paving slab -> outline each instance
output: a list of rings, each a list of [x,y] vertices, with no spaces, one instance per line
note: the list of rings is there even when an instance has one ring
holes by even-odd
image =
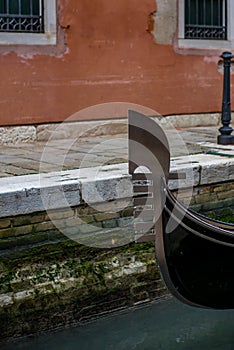
[[[95,167],[104,164],[113,164],[127,162],[128,154],[128,133],[116,135],[108,135],[96,137],[86,137],[73,140],[69,139],[54,140],[47,142],[39,142],[4,145],[0,146],[0,177],[15,176],[30,174],[35,173],[75,169],[81,167]],[[176,131],[172,130],[167,131],[167,135],[169,140],[171,156],[176,157],[184,156],[194,154],[202,154],[211,153],[223,156],[230,157],[234,156],[234,146],[227,146],[217,145],[217,135],[219,134],[218,127],[193,127],[189,128],[181,128]]]

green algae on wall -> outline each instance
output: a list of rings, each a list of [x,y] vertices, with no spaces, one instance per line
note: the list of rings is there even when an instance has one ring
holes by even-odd
[[[130,244],[118,248],[104,249],[93,248],[76,243],[61,233],[51,221],[46,212],[40,212],[30,215],[21,215],[0,219],[0,330],[2,339],[16,335],[28,334],[80,321],[126,307],[156,299],[168,293],[160,276],[156,262],[154,243]],[[227,221],[233,221],[234,197],[234,184],[230,183],[216,184],[208,186],[200,186],[194,189],[191,207],[196,210],[208,215]],[[78,229],[74,225],[74,217],[81,216],[83,222],[90,223],[99,229],[106,228],[115,228],[118,236],[118,231],[127,222],[132,219],[133,208],[129,207],[118,213],[103,213],[93,209],[85,204],[68,211],[60,209],[53,213],[53,217],[66,225],[70,229]]]
[[[131,244],[122,248],[106,249],[96,249],[83,246],[71,241],[57,243],[48,247],[32,248],[28,252],[24,251],[14,259],[6,259],[0,265],[0,325],[2,338],[17,335],[27,334],[79,321],[118,309],[134,305],[140,302],[146,302],[165,295],[167,291],[160,277],[155,258],[155,249],[152,243],[138,244]]]

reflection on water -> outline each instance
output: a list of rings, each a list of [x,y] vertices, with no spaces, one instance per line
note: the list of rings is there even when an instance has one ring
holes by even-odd
[[[71,328],[53,333],[42,335],[10,344],[1,347],[2,350],[43,350],[47,349],[52,350],[130,350],[136,349],[143,350],[172,350],[176,349],[197,350],[230,350],[234,349],[234,310],[219,311],[202,309],[197,309],[180,303],[174,299],[169,299],[105,318],[100,319],[84,325]]]

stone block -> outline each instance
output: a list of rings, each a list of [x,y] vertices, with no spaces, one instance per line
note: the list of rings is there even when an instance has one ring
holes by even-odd
[[[194,114],[174,115],[170,115],[160,119],[160,124],[167,126],[179,128],[197,127],[202,126],[218,126],[220,122],[220,113],[202,113],[200,114]]]
[[[15,243],[8,239],[9,238],[4,238],[4,240],[1,236],[0,239],[1,237],[0,242],[0,251],[2,251],[8,249],[15,248]],[[8,237],[7,235],[6,237]]]
[[[37,136],[37,141],[48,141],[49,139],[53,140],[64,139],[72,139],[77,140],[84,137],[97,137],[102,135],[106,135],[127,134],[127,119],[117,119],[113,120],[87,121],[52,124],[48,124],[38,125],[36,130]]]
[[[12,228],[9,228],[5,229],[1,229],[0,232],[0,239],[9,237],[14,235],[13,230]]]
[[[13,228],[14,227],[20,226],[29,225],[31,224],[31,220],[30,216],[24,215],[25,216],[21,216],[13,217],[11,220]]]
[[[15,127],[1,127],[0,130],[0,144],[7,144],[27,142],[32,142],[36,140],[36,130],[35,126],[19,126]]]
[[[12,293],[8,293],[10,294],[4,294],[0,295],[0,307],[5,307],[9,305],[11,305],[15,302],[14,301],[12,297]]]
[[[0,230],[0,238],[3,238],[17,236],[25,235],[29,234],[33,232],[33,226],[31,225],[27,225],[25,226],[21,226],[4,229]]]
[[[224,157],[217,156],[209,157],[207,154],[207,157],[202,156],[201,169],[201,177],[200,184],[203,185],[215,183],[221,183],[229,181],[233,179],[232,166],[231,161]]]
[[[45,221],[47,222],[43,222],[36,224],[33,225],[34,231],[35,232],[37,233],[38,232],[48,231],[54,229],[55,226],[53,222],[49,221]]]
[[[232,198],[233,200],[233,206],[234,204],[234,190],[227,190],[223,192],[217,192],[217,196],[219,200],[223,199]]]
[[[147,270],[147,265],[144,263],[140,261],[135,261],[134,263],[130,263],[129,266],[125,266],[123,269],[123,274],[128,275],[139,273],[145,273]]]
[[[0,229],[8,228],[11,227],[11,220],[9,219],[0,219]]]
[[[216,193],[211,193],[209,194],[197,195],[195,198],[195,200],[196,204],[200,204],[206,202],[210,202],[217,201],[217,197]]]
[[[79,232],[83,234],[93,232],[97,232],[102,230],[102,223],[100,222],[96,223],[90,224],[79,225],[78,229],[78,233]]]
[[[16,238],[12,239],[12,244],[16,247],[25,246],[29,246],[40,243],[48,242],[48,233],[46,232],[41,232],[39,233],[29,234],[22,236],[14,237]]]
[[[15,236],[18,236],[25,235],[29,234],[33,232],[33,225],[24,225],[26,226],[21,226],[15,227],[11,230],[13,231]]]
[[[119,214],[118,213],[114,213],[105,212],[101,213],[98,213],[94,215],[95,220],[99,222],[99,221],[103,221],[113,219],[119,218]]]
[[[123,227],[131,225],[133,225],[133,222],[134,218],[132,217],[123,217],[117,220],[118,224],[119,227]]]
[[[90,205],[96,203],[103,203],[123,198],[132,197],[132,185],[129,177],[123,176],[118,177],[120,178],[111,177],[111,172],[109,178],[101,179],[100,177],[93,181],[84,181],[82,184],[82,197],[85,202]]]
[[[109,220],[106,220],[102,222],[103,229],[104,228],[114,228],[118,227],[117,221],[113,219]]]
[[[213,210],[217,211],[215,210],[225,207],[231,207],[233,204],[233,199],[231,198],[232,199],[228,198],[230,199],[222,200],[223,201],[219,200],[206,202],[202,204],[202,211]]]

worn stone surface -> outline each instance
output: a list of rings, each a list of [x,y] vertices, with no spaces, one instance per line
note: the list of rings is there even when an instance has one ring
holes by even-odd
[[[1,127],[0,130],[0,145],[7,144],[13,144],[25,142],[31,142],[36,140],[36,127],[34,126],[18,126],[16,127]]]
[[[174,35],[176,30],[177,18],[177,3],[176,1],[166,0],[156,0],[155,22],[154,27],[153,34],[157,43],[160,44],[172,44],[173,42]]]
[[[212,126],[218,126],[220,122],[221,118],[221,117],[220,113],[208,113],[204,114],[198,114],[178,115],[171,115],[160,119],[160,124],[161,122],[163,126],[168,124],[173,126],[177,128],[184,128]]]
[[[0,137],[1,135],[0,145],[15,144],[37,142],[52,140],[57,141],[55,140],[73,139],[73,143],[79,141],[81,143],[88,138],[92,138],[96,137],[109,135],[109,138],[114,135],[127,135],[127,118],[122,118],[124,119],[81,122],[75,122],[55,124],[44,124],[35,126],[5,127],[0,128]],[[217,126],[220,122],[221,117],[219,113],[208,113],[204,114],[171,115],[163,117],[156,117],[156,120],[159,119],[163,126],[169,124],[174,127],[185,128],[201,126]],[[156,40],[163,40],[166,44],[166,41],[171,40],[171,29],[167,26],[167,30],[162,30],[163,26],[159,25],[155,31],[156,35]],[[165,14],[167,17],[167,11],[165,11],[165,6],[170,8],[170,12],[174,6],[173,2],[168,2],[163,8],[158,10],[155,16],[155,21],[159,22],[163,21]],[[19,155],[25,155],[25,149],[22,153],[18,150]],[[170,22],[172,27],[174,23]]]
[[[127,120],[123,118],[123,119],[105,121],[107,120],[96,121],[63,123],[55,124],[49,124],[39,125],[36,127],[37,137],[37,141],[47,141],[50,139],[56,140],[59,139],[72,139],[76,140],[80,138],[89,137],[95,137],[105,135],[110,135],[123,134],[127,133]]]
[[[132,187],[131,178],[128,173],[128,166],[125,162],[121,164],[105,165],[101,167],[95,167],[37,175],[37,174],[11,178],[0,178],[0,217],[38,212],[39,211],[56,209],[60,208],[65,210],[78,205],[83,201],[88,204],[96,205],[94,204],[102,205],[102,211],[115,212],[119,207],[123,208],[131,206],[132,200]],[[174,190],[187,188],[192,190],[195,186],[205,185],[219,182],[221,183],[230,181],[234,179],[234,158],[229,156],[213,154],[196,154],[171,158],[171,173],[180,173],[186,175],[185,179],[173,180],[169,180],[169,187]]]

